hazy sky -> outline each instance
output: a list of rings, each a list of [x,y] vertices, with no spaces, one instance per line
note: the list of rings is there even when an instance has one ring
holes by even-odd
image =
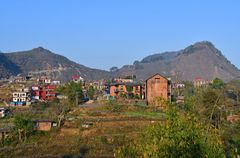
[[[218,48],[219,48],[228,59],[240,69],[240,0],[197,0],[166,0],[0,0],[0,50],[4,52],[27,50],[40,46],[67,57],[72,60],[90,67],[99,68],[108,70],[111,66],[116,66],[120,67],[125,64],[132,64],[135,60],[139,60],[148,55],[165,51],[178,50],[183,48],[198,41],[209,40]]]

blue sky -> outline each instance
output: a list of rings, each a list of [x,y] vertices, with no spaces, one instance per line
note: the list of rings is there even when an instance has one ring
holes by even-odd
[[[74,61],[87,66],[95,68],[108,69],[113,66],[121,67],[126,64],[132,64],[135,60],[139,60],[148,55],[165,51],[178,50],[196,42],[206,40],[210,41],[218,48],[219,48],[228,59],[240,69],[239,55],[240,51],[240,1],[238,0],[167,0],[0,0],[0,50],[4,52],[27,50],[40,46],[48,49],[54,52],[65,56]]]

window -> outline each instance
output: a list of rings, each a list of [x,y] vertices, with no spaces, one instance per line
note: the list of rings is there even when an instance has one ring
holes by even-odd
[[[160,83],[160,78],[155,78],[155,83]]]

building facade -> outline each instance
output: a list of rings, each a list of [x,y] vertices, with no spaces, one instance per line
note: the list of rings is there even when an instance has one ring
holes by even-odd
[[[131,96],[136,98],[138,96],[139,99],[143,99],[144,97],[143,88],[144,90],[143,86],[144,88],[143,84],[139,83],[126,83],[123,82],[119,83],[113,83],[109,85],[109,93],[111,97],[116,97],[114,98],[120,97],[124,95],[128,96],[129,97]]]
[[[55,89],[56,91],[56,86],[54,85],[46,85],[41,87],[40,88],[40,99],[45,100],[52,100],[56,98],[56,93]]]
[[[193,79],[193,83],[194,87],[206,87],[212,83],[213,81],[208,80],[204,80],[204,79],[200,77],[196,77],[194,81]]]
[[[83,84],[84,80],[81,76],[74,75],[76,76],[72,76],[72,81],[76,83],[78,83],[82,82]]]
[[[166,78],[159,74],[155,74],[146,80],[146,100],[147,104],[151,103],[155,98],[161,97],[166,100],[169,101],[171,101],[171,83],[170,79]]]
[[[35,130],[42,131],[50,131],[52,128],[57,126],[58,125],[54,122],[49,120],[36,120],[32,122],[36,123],[35,124]]]

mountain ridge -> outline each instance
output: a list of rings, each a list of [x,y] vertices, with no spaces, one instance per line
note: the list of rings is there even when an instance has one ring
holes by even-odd
[[[107,71],[90,68],[72,61],[67,58],[67,57],[54,53],[49,50],[42,47],[38,47],[30,50],[13,52],[9,53],[2,53],[3,56],[10,61],[20,69],[21,70],[17,72],[19,73],[25,73],[26,74],[30,72],[36,74],[38,73],[36,72],[44,72],[43,74],[39,73],[39,75],[44,75],[45,72],[53,78],[58,79],[64,81],[70,80],[72,75],[80,75],[89,80],[95,80],[108,77],[110,75]],[[18,74],[14,72],[10,72],[11,75],[15,75]],[[51,70],[55,70],[52,73]],[[3,77],[7,77],[6,75]]]
[[[49,50],[42,47],[39,47],[24,51],[20,51],[9,53],[0,53],[0,78],[8,77],[12,75],[32,73],[42,75],[46,74],[51,76],[52,78],[67,81],[71,78],[72,75],[79,75],[88,80],[108,79],[114,77],[136,75],[138,80],[144,80],[148,77],[156,73],[171,77],[173,80],[178,81],[186,80],[191,81],[198,77],[200,77],[206,80],[211,80],[216,77],[223,79],[225,81],[229,81],[240,76],[240,70],[227,59],[220,50],[218,50],[210,41],[203,41],[201,42],[197,42],[185,48],[178,51],[167,51],[162,53],[158,53],[147,56],[140,61],[136,61],[131,65],[125,65],[119,69],[114,69],[114,71],[108,71],[91,68],[77,63],[70,60],[64,56],[54,53]]]
[[[206,80],[211,80],[217,77],[227,81],[231,80],[240,76],[240,72],[238,68],[234,65],[223,55],[221,51],[216,48],[211,42],[207,41],[200,41],[202,42],[197,42],[185,48],[178,51],[169,51],[161,53],[152,54],[144,58],[140,61],[136,61],[131,65],[125,65],[116,72],[116,76],[137,75],[138,79],[144,80],[150,75],[156,73],[160,73],[166,76],[169,76],[175,80],[186,80],[191,81],[200,76],[202,78]]]

